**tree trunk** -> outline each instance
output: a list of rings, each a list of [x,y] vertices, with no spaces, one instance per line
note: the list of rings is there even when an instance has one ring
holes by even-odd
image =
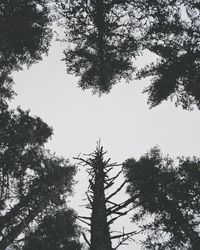
[[[32,201],[33,197],[33,196],[37,194],[39,189],[35,189],[34,191],[21,198],[21,200],[8,212],[3,216],[0,217],[0,231],[1,231],[5,228],[11,226],[13,222],[17,216],[18,216],[25,211],[22,210],[26,210],[26,212],[28,208],[28,204]]]
[[[109,228],[107,220],[106,206],[105,197],[104,182],[105,184],[105,174],[104,169],[105,165],[103,161],[102,160],[102,155],[100,155],[95,159],[94,168],[95,174],[93,183],[91,183],[91,188],[93,192],[92,212],[91,219],[91,246],[90,250],[112,250],[110,235]]]
[[[2,250],[6,250],[7,247],[13,243],[13,242],[27,226],[38,214],[40,211],[40,209],[33,211],[28,215],[16,226],[4,237],[3,238],[0,242],[0,249]]]

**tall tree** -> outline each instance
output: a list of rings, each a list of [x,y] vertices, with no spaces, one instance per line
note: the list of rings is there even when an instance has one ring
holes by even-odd
[[[129,205],[135,197],[131,197],[131,198],[119,203],[115,201],[115,196],[121,192],[127,181],[122,182],[116,189],[115,182],[122,173],[122,169],[116,173],[113,177],[109,177],[108,173],[116,167],[121,167],[121,164],[109,163],[111,159],[105,160],[104,158],[105,152],[98,142],[96,150],[91,154],[90,154],[86,160],[82,158],[77,158],[81,164],[87,165],[87,171],[89,174],[89,188],[87,193],[87,197],[88,203],[86,207],[91,210],[91,216],[87,217],[88,216],[79,217],[80,220],[84,222],[88,225],[91,236],[90,240],[87,239],[85,234],[83,233],[85,239],[89,246],[89,250],[108,250],[117,249],[122,245],[134,235],[138,233],[136,231],[126,233],[124,230],[120,233],[116,234],[117,233],[111,231],[110,227],[116,220],[125,215],[132,209]],[[112,240],[118,240],[115,247],[112,247]]]
[[[69,164],[67,160],[57,157],[44,148],[44,144],[52,134],[52,129],[38,117],[31,117],[28,112],[20,110],[19,107],[17,111],[12,110],[8,110],[7,106],[1,109],[0,118],[0,136],[1,140],[0,147],[0,230],[1,234],[0,239],[0,249],[4,250],[22,233],[35,218],[54,207],[62,206],[65,202],[65,195],[70,193],[72,189],[73,179],[75,172],[75,167]]]
[[[0,239],[0,249],[5,249],[17,241],[20,235],[26,231],[30,224],[48,215],[54,210],[61,207],[65,204],[65,196],[71,193],[75,168],[67,160],[57,157],[43,147],[52,134],[52,129],[38,117],[34,117],[30,116],[28,111],[24,111],[19,108],[16,110],[9,110],[7,101],[11,99],[14,93],[12,89],[13,80],[10,76],[12,71],[22,69],[23,64],[28,66],[42,59],[42,55],[48,51],[52,34],[50,25],[52,21],[49,10],[49,0],[2,0],[0,3],[0,230],[1,234]]]
[[[94,92],[99,94],[109,92],[113,84],[122,79],[130,80],[134,70],[131,59],[137,55],[140,44],[136,34],[131,32],[134,28],[139,30],[139,24],[137,19],[133,20],[127,18],[127,11],[132,12],[128,3],[123,4],[118,4],[114,1],[102,0],[91,0],[93,1],[84,0],[77,1],[73,0],[69,1],[57,0],[57,8],[61,14],[63,25],[66,29],[66,33],[67,41],[70,46],[65,52],[65,60],[68,72],[80,77],[79,84],[81,88],[85,89],[92,88]]]
[[[133,217],[133,221],[140,221],[144,230],[147,232],[147,238],[143,245],[150,249],[190,249],[197,250],[200,246],[200,233],[199,226],[200,222],[199,218],[200,212],[198,200],[200,195],[200,184],[199,180],[200,170],[200,159],[196,158],[179,158],[176,166],[174,162],[171,158],[162,156],[158,148],[154,148],[148,153],[142,157],[137,161],[134,159],[128,159],[124,164],[125,175],[128,182],[128,187],[127,191],[132,197],[137,193],[139,198],[133,202],[138,209]]]

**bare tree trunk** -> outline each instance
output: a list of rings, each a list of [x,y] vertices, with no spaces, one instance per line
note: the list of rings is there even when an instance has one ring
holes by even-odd
[[[105,192],[104,184],[105,182],[104,163],[102,159],[102,151],[100,151],[98,157],[96,157],[94,164],[95,171],[94,182],[92,187],[93,195],[94,195],[92,205],[91,227],[91,250],[110,250],[112,249],[109,228],[107,220],[106,206],[105,197]]]
[[[88,217],[80,216],[79,219],[84,222],[89,226],[89,230],[91,235],[89,241],[83,232],[83,236],[85,240],[88,245],[90,250],[111,250],[116,249],[138,232],[134,231],[126,233],[123,228],[122,232],[114,235],[110,233],[110,225],[115,221],[122,216],[126,215],[131,209],[128,207],[135,197],[124,201],[118,204],[112,202],[112,198],[120,192],[126,183],[125,180],[117,189],[115,186],[114,191],[109,189],[114,185],[115,181],[120,175],[122,173],[122,169],[116,172],[114,176],[110,177],[108,175],[113,168],[117,166],[122,166],[121,164],[113,163],[109,163],[110,159],[105,160],[104,155],[106,153],[100,145],[99,141],[96,148],[94,152],[88,155],[89,156],[86,160],[80,157],[76,158],[78,160],[87,167],[87,171],[89,175],[89,185],[87,193],[86,191],[88,203],[85,207],[91,209],[91,215]],[[113,238],[115,241],[116,245],[113,249],[112,242]]]

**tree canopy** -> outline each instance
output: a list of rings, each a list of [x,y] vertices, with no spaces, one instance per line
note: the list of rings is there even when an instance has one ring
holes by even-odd
[[[64,53],[64,58],[68,72],[80,77],[79,86],[83,89],[91,88],[94,93],[102,94],[110,91],[113,85],[123,79],[130,81],[136,74],[138,79],[149,76],[152,78],[151,84],[144,90],[149,95],[148,102],[153,107],[168,99],[175,99],[176,104],[186,109],[192,109],[194,105],[200,108],[199,73],[199,54],[200,32],[199,28],[200,18],[200,9],[198,1],[186,0],[149,1],[115,0],[87,0],[71,1],[57,0],[52,1],[42,0],[3,0],[0,5],[0,73],[4,75],[14,69],[19,69],[24,65],[29,65],[42,59],[42,54],[47,53],[52,35],[51,24],[55,15],[65,32],[65,39],[68,45]],[[155,63],[144,67],[139,73],[134,65],[135,58],[142,54],[146,49],[157,55],[158,59]]]
[[[198,1],[172,0],[165,1],[148,1],[142,2],[141,10],[142,10],[144,18],[148,24],[146,27],[146,32],[144,38],[144,47],[157,55],[158,55],[158,61],[148,66],[141,71],[139,75],[140,77],[149,76],[153,77],[151,85],[145,90],[149,95],[148,100],[152,108],[168,98],[175,98],[177,105],[181,104],[184,109],[191,109],[195,105],[200,109],[200,80],[199,76],[200,68],[200,46],[199,48],[200,40],[200,6]]]
[[[47,52],[49,47],[49,43],[52,35],[50,28],[51,20],[48,9],[46,0],[1,0],[0,7],[0,71],[7,69],[8,70],[18,69],[25,65],[30,65],[35,62],[42,59],[42,54]]]
[[[65,204],[65,197],[72,192],[73,177],[76,171],[74,166],[70,164],[68,160],[56,156],[44,148],[44,145],[52,134],[52,129],[38,117],[33,117],[29,115],[29,111],[24,111],[19,108],[16,110],[9,110],[7,104],[1,107],[0,118],[0,136],[1,140],[0,145],[0,230],[1,234],[0,239],[0,249],[4,250],[15,241],[18,237],[38,216],[42,217],[54,208],[61,207]]]
[[[154,148],[150,152],[143,156],[137,161],[134,159],[128,159],[124,164],[124,170],[128,185],[127,192],[132,196],[138,195],[137,199],[133,201],[134,204],[138,209],[132,218],[133,222],[139,221],[143,230],[146,231],[147,237],[144,243],[145,247],[149,249],[190,249],[197,250],[200,246],[199,214],[200,214],[199,206],[200,184],[199,180],[200,172],[200,158],[186,158],[182,157],[178,158],[176,164],[171,158],[162,156],[158,148]]]
[[[95,0],[89,1],[85,0],[75,1],[70,1],[66,2],[61,0],[58,5],[63,21],[63,26],[66,30],[67,42],[71,45],[64,53],[68,73],[72,73],[80,77],[79,85],[83,89],[92,88],[94,92],[99,94],[109,92],[113,84],[124,78],[128,80],[131,78],[134,70],[131,59],[138,54],[139,44],[139,40],[137,40],[137,35],[131,31],[138,26],[138,20],[134,20],[128,19],[126,15],[128,10],[132,13],[129,4],[116,4],[115,1]]]
[[[79,84],[82,89],[92,88],[95,93],[108,93],[114,84],[122,79],[130,80],[135,70],[133,62],[137,55],[141,55],[143,51],[148,50],[157,55],[158,59],[155,63],[149,65],[142,70],[138,72],[137,77],[141,78],[149,76],[153,78],[149,87],[145,89],[149,96],[148,101],[151,107],[153,107],[170,98],[175,98],[176,104],[180,104],[183,108],[190,109],[195,105],[199,108],[200,104],[199,77],[199,54],[200,32],[199,28],[200,18],[200,9],[198,1],[172,0],[162,1],[158,0],[152,1],[147,0],[143,1],[119,0],[93,0],[67,1],[57,0],[57,7],[63,18],[63,25],[66,30],[66,39],[68,43],[68,47],[65,51],[65,60],[68,72],[80,77]]]
[[[187,0],[146,0],[142,1],[122,0],[72,0],[68,1],[60,0],[51,1],[43,0],[2,0],[0,4],[0,234],[0,249],[4,250],[9,246],[24,250],[39,249],[43,250],[82,249],[79,240],[80,231],[75,221],[76,216],[74,212],[66,208],[66,196],[72,192],[73,179],[76,169],[69,161],[50,153],[44,146],[52,134],[52,129],[38,117],[32,117],[29,112],[21,109],[9,110],[7,100],[13,97],[11,71],[22,69],[24,64],[28,66],[42,59],[42,55],[48,51],[52,35],[51,24],[53,15],[59,17],[59,21],[64,28],[68,47],[63,53],[68,72],[80,77],[79,86],[83,89],[92,88],[93,92],[100,94],[109,92],[114,84],[122,79],[131,80],[135,72],[137,78],[152,77],[151,85],[145,89],[149,96],[149,104],[153,107],[170,98],[176,98],[176,104],[190,110],[195,104],[200,110],[200,89],[199,85],[200,61],[199,45],[200,41],[200,5],[197,1]],[[114,183],[122,171],[112,178],[107,175],[115,165],[103,160],[104,151],[100,146],[88,160],[79,159],[89,165],[90,181],[88,200],[92,213],[89,219],[91,223],[91,239],[90,248],[96,250],[100,244],[111,250],[111,240],[120,238],[117,247],[136,232],[111,235],[110,226],[113,222],[130,211],[128,206],[131,202],[138,209],[133,216],[133,222],[149,220],[140,227],[148,234],[144,244],[148,249],[189,249],[198,250],[200,246],[199,214],[200,210],[199,200],[200,190],[200,159],[179,157],[176,162],[168,157],[163,157],[156,147],[138,160],[128,159],[124,164],[125,180],[117,190],[107,196],[106,192]],[[146,50],[157,55],[157,61],[138,71],[132,61]],[[127,192],[132,197],[118,204],[111,200],[125,185],[128,182]],[[51,13],[49,6],[52,2],[56,4],[52,10],[57,12]]]

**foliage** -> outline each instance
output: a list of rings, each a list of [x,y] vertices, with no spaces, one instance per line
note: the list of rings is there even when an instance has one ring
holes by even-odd
[[[0,7],[0,70],[9,70],[18,69],[25,64],[29,66],[33,63],[41,59],[43,53],[47,53],[51,36],[49,11],[46,4],[47,0],[1,0]]]
[[[67,72],[80,77],[79,86],[83,89],[92,88],[93,92],[98,94],[107,93],[111,90],[112,86],[122,79],[131,80],[135,69],[132,61],[145,50],[149,50],[158,56],[158,61],[138,71],[137,78],[152,76],[152,82],[145,90],[149,96],[148,101],[151,107],[158,105],[164,100],[175,98],[177,104],[186,109],[192,109],[195,105],[200,108],[199,74],[200,70],[199,54],[200,32],[199,28],[200,18],[199,13],[200,9],[198,1],[187,0],[170,0],[162,1],[158,0],[152,1],[146,0],[142,1],[120,0],[72,0],[68,1],[60,0],[49,1],[45,0],[1,0],[0,8],[0,77],[8,76],[11,70],[19,69],[24,65],[29,65],[42,59],[42,54],[47,53],[52,35],[50,26],[52,22],[52,15],[56,16],[58,21],[64,28],[68,47],[64,52]],[[54,13],[50,7],[54,3]]]
[[[154,148],[150,152],[143,156],[137,161],[134,159],[128,159],[124,164],[124,170],[128,185],[127,192],[132,196],[138,193],[138,199],[134,201],[134,205],[138,207],[138,210],[133,217],[133,221],[140,221],[142,229],[146,230],[147,238],[144,244],[146,248],[153,249],[199,249],[200,245],[199,217],[200,211],[199,201],[200,191],[200,159],[196,158],[178,158],[176,166],[175,163],[171,158],[162,156],[158,148]]]
[[[199,15],[200,7],[198,1],[178,0],[156,1],[149,1],[147,0],[141,8],[144,18],[148,24],[148,29],[144,37],[144,47],[159,56],[158,61],[148,66],[140,72],[139,77],[153,76],[152,83],[145,91],[149,94],[149,102],[152,107],[158,105],[165,99],[176,97],[176,104],[179,105],[186,109],[191,109],[195,105],[200,109],[200,80],[199,76],[200,68],[200,46],[199,48],[200,40],[200,13]]]
[[[65,204],[65,195],[72,192],[73,177],[75,170],[74,166],[71,166],[68,161],[51,154],[49,151],[44,149],[44,144],[52,134],[52,129],[38,117],[31,117],[28,111],[22,111],[19,107],[17,111],[9,110],[6,107],[1,109],[0,118],[0,136],[1,140],[0,147],[0,229],[1,233],[0,244],[0,249],[6,249],[28,226],[35,219],[54,208]]]
[[[47,0],[1,0],[0,3],[0,109],[6,106],[5,99],[10,99],[14,93],[12,89],[13,81],[12,77],[10,76],[13,70],[17,70],[22,69],[23,64],[28,66],[42,59],[42,55],[48,51],[52,34],[50,26],[51,24],[51,19]]]
[[[59,210],[45,217],[34,230],[34,227],[25,237],[25,245],[21,248],[24,250],[81,250],[81,245],[79,242],[80,231],[79,228],[75,222],[75,218],[76,216],[73,210]]]
[[[55,209],[63,208],[66,202],[65,197],[72,192],[73,177],[75,173],[75,167],[70,165],[69,161],[54,155],[43,147],[52,134],[52,129],[38,117],[34,117],[30,116],[29,111],[24,111],[19,108],[16,110],[9,110],[7,102],[13,97],[14,93],[12,89],[13,81],[10,75],[12,71],[22,69],[23,64],[28,66],[42,59],[42,55],[48,51],[52,34],[50,25],[52,21],[49,9],[49,1],[43,0],[2,0],[0,3],[0,140],[0,230],[1,234],[0,239],[0,249],[5,249],[9,246],[13,245],[18,246],[18,241],[23,244],[23,240],[20,239],[23,234],[26,233],[30,225],[40,223],[43,227],[50,217]],[[68,222],[70,222],[72,232],[67,233],[66,237],[78,237],[78,231],[73,231],[72,228],[77,229],[72,218],[72,212],[63,211],[63,216],[68,214]],[[78,247],[78,241],[74,239],[74,245]],[[54,220],[61,217],[58,213]],[[71,239],[71,247],[73,244],[73,239]]]
[[[13,80],[9,75],[7,72],[2,72],[0,75],[0,110],[5,110],[6,108],[7,110],[8,104],[7,102],[13,98],[14,92],[12,88],[13,86]]]
[[[95,93],[108,93],[113,85],[122,79],[131,80],[135,68],[133,65],[133,59],[145,50],[149,50],[158,56],[157,62],[147,66],[138,72],[137,78],[152,76],[152,82],[144,91],[148,93],[149,97],[148,101],[151,107],[158,105],[164,100],[175,97],[177,105],[181,104],[184,109],[191,109],[195,105],[200,109],[200,95],[199,78],[200,66],[199,55],[200,32],[199,28],[200,21],[200,17],[199,13],[200,9],[198,1],[187,0],[168,0],[164,1],[158,0],[152,1],[146,0],[142,1],[120,0],[86,0],[72,1],[57,0],[57,9],[63,18],[62,23],[66,30],[66,39],[69,45],[65,52],[65,60],[68,72],[80,77],[79,86],[84,89],[92,88]]]
[[[138,25],[138,21],[127,19],[126,15],[127,11],[132,12],[128,4],[120,5],[111,2],[113,1],[95,0],[90,1],[84,0],[75,0],[67,1],[57,0],[57,8],[63,18],[63,25],[66,29],[67,42],[71,45],[69,47],[65,52],[65,60],[67,68],[67,72],[80,76],[79,86],[83,89],[92,88],[94,92],[99,94],[109,92],[113,84],[122,79],[130,80],[134,70],[131,59],[138,54],[139,44],[136,35],[127,28],[128,27],[132,29]]]

